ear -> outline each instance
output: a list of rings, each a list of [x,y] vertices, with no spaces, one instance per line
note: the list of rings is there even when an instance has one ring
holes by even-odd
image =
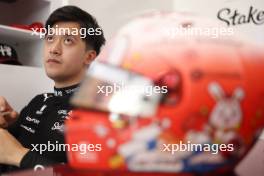
[[[97,57],[97,54],[95,50],[87,50],[85,54],[84,63],[84,65],[89,66],[93,60]]]
[[[213,82],[209,84],[208,89],[209,92],[213,98],[217,101],[218,101],[224,98],[224,92],[220,85],[218,84],[220,83],[214,82]]]
[[[240,101],[244,98],[245,94],[243,89],[239,87],[240,88],[236,88],[233,94],[233,98],[234,98]]]

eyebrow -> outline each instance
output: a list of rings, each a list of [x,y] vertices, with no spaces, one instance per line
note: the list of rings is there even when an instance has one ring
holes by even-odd
[[[78,38],[77,35],[73,35],[68,33],[66,33],[61,35],[57,35],[55,34],[51,36],[58,36],[67,37],[71,37]]]
[[[52,35],[47,34],[45,37],[45,38],[49,36],[55,36],[68,37],[72,37],[76,40],[77,40],[81,37],[76,36],[78,35],[73,35],[70,33],[65,32],[65,34],[59,35],[54,34]]]
[[[76,35],[68,34],[62,35],[64,37],[72,37],[76,40],[80,39],[78,38],[81,38]]]
[[[73,36],[73,37],[77,35],[74,35],[66,33],[63,35],[60,36]]]

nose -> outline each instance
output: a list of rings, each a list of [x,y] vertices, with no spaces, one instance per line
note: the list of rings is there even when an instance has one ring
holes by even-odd
[[[61,43],[59,39],[56,40],[52,43],[50,47],[50,51],[49,51],[52,56],[56,56],[61,55],[62,50],[61,49]]]

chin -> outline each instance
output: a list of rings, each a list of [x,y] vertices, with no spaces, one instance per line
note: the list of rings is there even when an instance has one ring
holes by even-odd
[[[46,71],[47,76],[51,79],[55,81],[56,80],[62,79],[60,78],[63,77],[62,74],[61,74],[54,72],[50,72]]]

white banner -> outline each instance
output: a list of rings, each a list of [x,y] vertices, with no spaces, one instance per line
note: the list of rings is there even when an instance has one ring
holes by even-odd
[[[225,25],[233,28],[240,33],[244,34],[248,38],[259,43],[264,44],[264,0],[184,0],[186,1],[179,0],[175,0],[174,9],[178,11],[186,11],[193,12],[199,15],[206,16],[211,18],[216,19]]]

